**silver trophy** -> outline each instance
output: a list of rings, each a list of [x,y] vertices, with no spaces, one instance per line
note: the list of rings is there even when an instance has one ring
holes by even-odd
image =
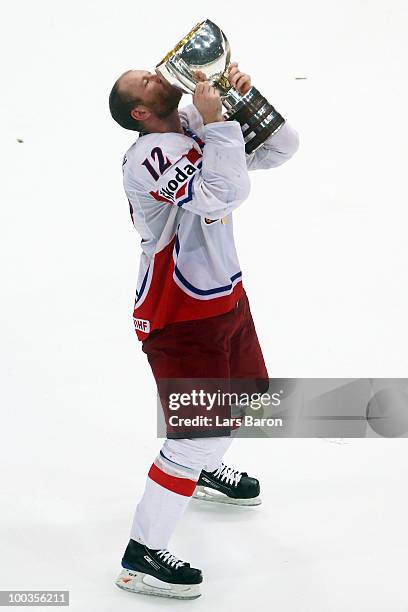
[[[176,86],[186,93],[193,93],[198,82],[194,75],[197,70],[204,72],[209,82],[219,90],[222,102],[227,111],[225,116],[227,120],[235,120],[240,123],[244,137],[246,154],[249,154],[256,150],[268,137],[280,129],[285,120],[261,94],[254,86],[244,95],[240,94],[236,89],[232,87],[227,77],[227,70],[230,63],[231,52],[229,43],[223,31],[215,24],[209,20],[205,20],[194,27],[164,58],[156,67],[161,76],[170,84]]]

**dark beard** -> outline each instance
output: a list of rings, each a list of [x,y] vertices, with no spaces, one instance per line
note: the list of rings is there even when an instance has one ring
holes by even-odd
[[[175,111],[178,107],[180,101],[182,97],[182,91],[174,86],[169,86],[166,88],[166,92],[161,100],[157,102],[152,110],[153,110],[156,115],[159,119],[165,119]]]

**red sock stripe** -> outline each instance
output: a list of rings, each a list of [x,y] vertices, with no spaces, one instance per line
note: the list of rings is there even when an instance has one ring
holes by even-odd
[[[159,468],[153,463],[149,471],[148,476],[159,485],[173,492],[186,496],[192,496],[197,482],[186,478],[182,478],[167,474]]]

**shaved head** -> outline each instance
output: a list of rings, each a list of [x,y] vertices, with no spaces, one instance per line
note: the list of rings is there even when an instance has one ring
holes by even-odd
[[[158,75],[144,70],[128,70],[119,77],[112,88],[109,98],[109,106],[112,117],[120,125],[126,129],[137,131],[142,131],[144,127],[143,121],[138,120],[131,115],[138,108],[148,111],[158,119],[164,119],[177,109],[182,93],[179,89],[170,85]]]

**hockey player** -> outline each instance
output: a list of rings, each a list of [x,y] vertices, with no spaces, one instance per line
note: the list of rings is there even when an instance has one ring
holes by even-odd
[[[248,198],[250,186],[248,170],[273,168],[287,161],[298,149],[298,135],[287,122],[256,151],[247,157],[240,125],[234,121],[224,121],[219,93],[200,75],[191,106],[178,110],[182,92],[168,84],[157,74],[142,70],[128,70],[117,80],[110,94],[109,103],[111,115],[122,127],[139,132],[139,137],[126,153],[123,162],[123,179],[133,224],[140,235],[142,250],[133,316],[137,336],[147,357],[157,383],[164,378],[268,379],[268,375],[252,318],[234,242],[232,212]],[[149,471],[143,496],[137,506],[117,585],[134,592],[185,599],[199,597],[202,573],[167,551],[169,539],[192,496],[235,504],[255,505],[259,503],[259,481],[222,463],[232,437],[166,439]],[[250,78],[234,63],[229,66],[229,81],[244,95],[251,86]]]

